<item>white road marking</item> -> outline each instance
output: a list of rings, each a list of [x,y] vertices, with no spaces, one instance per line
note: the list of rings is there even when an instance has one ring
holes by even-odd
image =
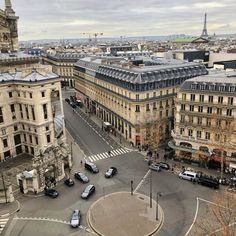
[[[195,199],[197,200],[197,203],[195,215],[192,223],[190,227],[186,233],[185,236],[187,236],[190,232],[192,228],[196,221],[199,209],[199,198]]]
[[[140,182],[137,186],[134,191],[135,194],[137,191],[141,186],[149,174],[150,174],[151,170],[148,170],[147,172]]]
[[[10,218],[0,218],[0,235],[3,230],[4,230],[5,226],[7,223],[9,219]]]
[[[220,205],[216,203],[212,202],[202,198],[198,198],[199,200],[212,204],[217,206],[220,207],[231,210],[233,210],[222,205]]]

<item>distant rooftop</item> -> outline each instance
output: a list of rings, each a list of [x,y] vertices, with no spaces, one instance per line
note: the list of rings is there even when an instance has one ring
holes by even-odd
[[[65,52],[61,53],[57,52],[56,54],[46,54],[45,56],[54,60],[61,60],[76,61],[84,57],[85,57],[86,54],[84,53],[76,53],[72,52],[74,53]]]
[[[13,53],[0,53],[0,61],[3,60],[15,60],[29,58],[33,58],[37,59],[39,57],[31,55],[27,54],[26,54],[23,52],[15,52]]]

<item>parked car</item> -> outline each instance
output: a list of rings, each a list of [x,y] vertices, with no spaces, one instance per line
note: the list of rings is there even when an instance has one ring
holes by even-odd
[[[216,178],[212,178],[208,176],[200,176],[198,179],[198,183],[202,185],[206,186],[216,189],[220,188],[219,187],[219,182]]]
[[[81,196],[82,199],[86,199],[90,196],[95,192],[95,186],[91,184],[87,186],[82,193]]]
[[[76,108],[76,104],[74,102],[70,102],[70,106],[75,109]]]
[[[55,198],[59,196],[59,194],[56,190],[51,188],[45,187],[44,190],[45,195],[50,197]]]
[[[97,167],[94,163],[90,162],[85,162],[85,166],[84,164],[85,169],[86,169],[93,173],[98,173],[99,171]]]
[[[149,169],[153,170],[158,172],[162,170],[161,169],[160,165],[154,163],[150,165],[149,164]]]
[[[76,172],[74,175],[75,178],[79,180],[83,183],[88,183],[89,181],[88,177],[83,173],[81,172]]]
[[[110,178],[114,176],[117,172],[117,168],[115,167],[111,167],[106,171],[105,176],[106,178]]]
[[[70,223],[71,227],[72,227],[74,228],[79,227],[81,219],[81,214],[80,210],[74,210],[72,215],[71,218]]]
[[[188,171],[184,171],[180,173],[179,174],[179,178],[191,181],[197,181],[198,179],[198,174],[196,172]]]
[[[70,178],[69,178],[65,180],[64,183],[66,185],[70,187],[74,185],[74,181]]]
[[[66,101],[69,105],[70,101],[69,98],[65,98],[65,103]]]

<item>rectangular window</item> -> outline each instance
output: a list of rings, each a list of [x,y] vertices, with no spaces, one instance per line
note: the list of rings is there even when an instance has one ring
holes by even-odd
[[[156,102],[153,102],[153,110],[156,110],[157,109]]]
[[[45,97],[45,91],[42,91],[41,94],[42,97]]]
[[[35,137],[35,142],[37,146],[38,144],[38,137]]]
[[[4,121],[3,117],[2,108],[0,106],[0,123],[3,123]]]
[[[32,143],[32,135],[29,135],[30,143]]]
[[[207,113],[210,114],[212,114],[212,107],[208,107],[207,109]]]
[[[211,126],[211,119],[209,118],[207,118],[206,123],[208,126]]]
[[[221,108],[217,108],[217,115],[222,115],[222,109]]]
[[[195,94],[191,94],[190,96],[190,100],[193,101],[195,101]]]
[[[232,109],[227,109],[227,114],[226,112],[227,116],[232,116]]]
[[[24,141],[27,142],[27,138],[25,133],[24,136]]]
[[[28,107],[29,106],[25,105],[26,116],[28,120],[29,118],[29,114]]]
[[[190,111],[193,112],[194,112],[194,105],[190,105],[189,108]]]
[[[29,93],[31,100],[32,98],[32,93],[31,92]]]
[[[198,106],[198,112],[202,113],[203,111],[203,106]]]
[[[12,98],[13,94],[12,96],[12,92],[9,92],[9,98]]]
[[[200,95],[199,97],[199,101],[202,102],[204,102],[204,95]]]
[[[201,131],[197,131],[197,138],[201,138],[202,132]]]
[[[208,102],[211,103],[213,103],[213,96],[209,96],[208,98]]]
[[[205,134],[205,139],[210,140],[210,134],[211,133],[207,132]]]
[[[47,137],[47,143],[50,143],[50,134],[48,134]]]
[[[166,113],[166,117],[170,116],[169,115],[169,110],[167,108]]]
[[[6,129],[2,129],[2,135],[6,135]]]
[[[146,104],[146,111],[150,111],[150,109],[149,104]]]
[[[169,102],[170,101],[166,100],[166,107],[169,107]]]
[[[181,111],[185,111],[185,104],[181,104]]]
[[[44,119],[47,119],[48,118],[47,109],[47,104],[43,104],[43,109]]]
[[[33,120],[35,120],[35,116],[34,107],[33,106],[31,107],[32,115]]]
[[[228,105],[233,105],[233,97],[228,97]]]
[[[10,107],[12,114],[12,118],[13,120],[16,119],[15,108],[14,104],[11,104]]]
[[[160,111],[160,118],[162,118],[162,111]]]
[[[215,141],[219,141],[220,139],[220,134],[216,133],[215,136]]]
[[[193,131],[194,130],[190,129],[188,131],[188,136],[192,137],[193,135]]]
[[[153,92],[153,97],[156,97],[156,92]]]
[[[139,99],[139,94],[136,94],[136,101],[140,100]]]
[[[23,113],[22,104],[19,104],[19,107],[22,120],[23,118]]]
[[[14,125],[14,131],[17,131],[18,129],[17,125]]]
[[[147,99],[149,99],[149,93],[147,93],[146,96]]]
[[[7,139],[3,139],[3,144],[4,148],[8,147],[8,144]]]
[[[198,125],[201,125],[202,123],[202,117],[198,117]]]
[[[185,130],[184,128],[180,128],[180,135],[183,135]]]
[[[193,121],[193,116],[189,116],[189,123],[191,123],[192,125]]]
[[[218,99],[218,104],[223,104],[223,96],[219,96]]]
[[[183,115],[181,115],[181,120],[180,118],[181,123],[184,123],[185,121],[185,116]]]
[[[160,108],[163,108],[162,101],[160,101]]]
[[[185,101],[186,99],[186,94],[184,92],[182,95],[182,100]]]

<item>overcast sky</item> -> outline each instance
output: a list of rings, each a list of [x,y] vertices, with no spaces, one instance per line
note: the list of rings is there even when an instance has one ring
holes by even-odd
[[[105,36],[133,36],[156,35],[164,35],[184,33],[187,34],[200,35],[203,27],[204,13],[208,13],[208,34],[231,33],[236,33],[236,0],[217,0],[213,1],[207,0],[110,0],[12,0],[13,7],[16,13],[20,17],[19,24],[19,34],[20,40],[53,38],[75,38],[82,37],[84,33],[90,33],[103,32]],[[4,0],[0,1],[3,6]]]

